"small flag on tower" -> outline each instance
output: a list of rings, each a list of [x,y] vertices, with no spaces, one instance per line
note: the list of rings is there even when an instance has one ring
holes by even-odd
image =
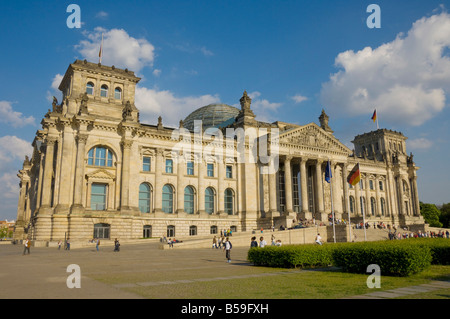
[[[354,186],[360,181],[360,173],[359,164],[360,163],[356,164],[350,173],[347,178],[348,183]]]
[[[102,39],[100,48],[99,53],[99,62],[101,65],[102,60],[103,48],[103,32],[102,35]]]
[[[371,116],[371,118],[373,121],[374,123],[376,121],[377,117],[377,112],[375,108],[372,118]]]

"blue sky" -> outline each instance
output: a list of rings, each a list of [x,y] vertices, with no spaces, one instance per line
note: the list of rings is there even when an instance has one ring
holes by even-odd
[[[412,152],[419,169],[419,191],[422,201],[440,204],[450,201],[449,145],[450,39],[450,15],[444,1],[267,1],[214,1],[4,1],[0,8],[0,206],[0,219],[15,219],[18,195],[18,179],[16,175],[26,154],[31,155],[31,144],[42,117],[51,106],[51,96],[61,97],[55,88],[70,63],[79,58],[98,63],[98,50],[102,31],[105,37],[103,63],[133,70],[142,78],[137,90],[136,105],[141,111],[141,121],[154,125],[161,114],[165,125],[175,125],[196,108],[212,103],[238,104],[245,89],[253,99],[252,107],[260,120],[277,120],[299,124],[317,123],[322,107],[328,114],[336,137],[349,147],[354,136],[377,128],[370,120],[373,110],[377,106],[380,127],[400,131],[408,137],[407,152]],[[366,26],[367,6],[373,2],[381,8],[381,29],[371,29]],[[66,22],[70,14],[66,10],[70,3],[79,4],[81,11],[81,29],[68,28]]]

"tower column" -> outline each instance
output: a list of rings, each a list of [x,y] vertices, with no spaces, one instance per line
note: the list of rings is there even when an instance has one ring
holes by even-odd
[[[84,210],[84,206],[82,202],[83,186],[84,176],[84,169],[85,165],[84,161],[85,153],[85,147],[88,136],[87,134],[79,133],[77,137],[78,149],[77,147],[76,168],[75,178],[74,197],[74,203],[72,207],[72,213],[77,212]]]
[[[292,177],[291,162],[292,156],[287,156],[284,163],[285,173],[285,189],[286,209],[286,214],[288,215],[292,213],[293,213],[292,182]]]

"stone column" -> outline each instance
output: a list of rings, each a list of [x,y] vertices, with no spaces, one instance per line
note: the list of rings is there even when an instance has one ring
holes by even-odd
[[[376,177],[375,181],[375,185],[374,186],[376,190],[376,215],[381,216],[381,201],[380,197],[379,182],[379,177]]]
[[[274,173],[268,174],[269,186],[269,210],[273,217],[279,216],[277,201],[276,179],[276,172],[272,172]]]
[[[347,167],[345,163],[343,163],[341,167],[342,169],[342,174],[343,192],[343,196],[344,200],[343,205],[344,203],[343,212],[343,218],[349,220],[350,220],[351,215],[349,207],[349,195],[347,177],[348,172],[347,171]]]
[[[318,207],[316,213],[319,213],[316,215],[316,219],[323,220],[321,221],[326,220],[326,216],[322,216],[324,213],[324,202],[323,189],[323,185],[322,166],[323,160],[319,159],[318,159],[316,163],[316,189],[315,191],[317,199],[317,205]]]
[[[360,191],[360,182],[359,182],[354,186],[355,188],[355,205],[356,215],[360,217],[362,216],[361,206]]]
[[[198,170],[197,169],[198,179],[198,183],[197,198],[198,214],[204,214],[205,212],[205,185],[204,181],[205,169],[205,164],[203,161],[202,156],[198,156],[196,159]]]
[[[217,197],[218,201],[218,214],[223,214],[224,212],[224,195],[225,189],[224,185],[225,181],[225,171],[224,158],[220,157],[217,157],[218,161],[218,193]]]
[[[122,181],[121,190],[121,210],[130,210],[129,202],[130,170],[130,152],[133,142],[132,140],[124,140],[121,142],[123,151],[122,154],[123,155],[122,162],[122,174],[121,183]]]
[[[417,182],[417,176],[414,176],[413,179],[414,194],[415,208],[414,216],[420,216],[420,204],[418,191]]]
[[[55,144],[58,138],[54,137],[47,137],[47,144],[45,156],[45,163],[43,181],[42,203],[41,208],[46,208],[46,209],[51,207],[51,199],[52,193],[51,189],[52,187],[53,169],[54,147]]]
[[[336,219],[340,219],[342,216],[342,203],[338,186],[337,169],[337,164],[333,161],[331,161],[330,166],[331,164],[331,168],[332,174],[331,183],[330,187],[332,187],[333,201],[333,207]]]
[[[365,205],[366,219],[368,216],[372,217],[371,204],[370,187],[369,174],[366,174],[365,183],[364,182],[365,188],[365,192],[366,194]]]
[[[286,215],[292,214],[293,212],[293,206],[292,185],[292,177],[291,162],[292,156],[287,156],[284,163],[285,173],[285,190],[286,210]]]
[[[76,162],[75,178],[74,195],[74,202],[72,208],[72,213],[77,212],[84,210],[84,206],[82,202],[83,192],[85,160],[85,147],[88,136],[87,134],[79,133],[77,137],[77,145],[78,143]]]
[[[307,179],[308,179],[306,167],[307,158],[301,158],[300,167],[301,192],[302,209],[301,218],[307,219],[311,219],[312,218],[311,213],[309,210],[308,194],[307,185]]]
[[[74,149],[74,139],[71,127],[65,124],[62,142],[62,156],[61,154],[62,159],[60,165],[61,165],[60,172],[59,193],[59,197],[58,204],[55,210],[56,212],[61,213],[67,214],[70,204],[70,196],[72,188],[71,182],[73,174],[72,167],[72,162],[71,160]]]
[[[403,195],[403,180],[401,176],[398,176],[397,181],[398,195],[399,193],[398,204],[399,202],[398,213],[400,215],[404,215],[405,213],[405,209],[403,201],[404,196]]]
[[[161,149],[157,149],[156,152],[155,174],[154,202],[155,204],[154,208],[156,212],[161,213],[162,211],[162,189],[164,185],[162,183],[162,173],[164,169],[163,160],[163,150]]]
[[[185,161],[182,153],[181,150],[178,154],[177,159],[177,194],[176,199],[177,207],[176,211],[179,215],[179,213],[184,213],[184,195],[183,178],[186,172],[186,170]]]

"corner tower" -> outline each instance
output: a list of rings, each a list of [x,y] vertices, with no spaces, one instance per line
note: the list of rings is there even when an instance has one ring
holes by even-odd
[[[140,80],[133,72],[126,69],[120,69],[103,65],[80,60],[76,60],[74,63],[70,64],[60,84],[59,89],[62,93],[62,103],[59,107],[62,114],[70,116],[76,115],[80,113],[87,113],[95,116],[106,117],[112,119],[122,120],[124,107],[128,104],[133,110],[134,116],[138,117],[138,111],[135,105],[135,86]]]

